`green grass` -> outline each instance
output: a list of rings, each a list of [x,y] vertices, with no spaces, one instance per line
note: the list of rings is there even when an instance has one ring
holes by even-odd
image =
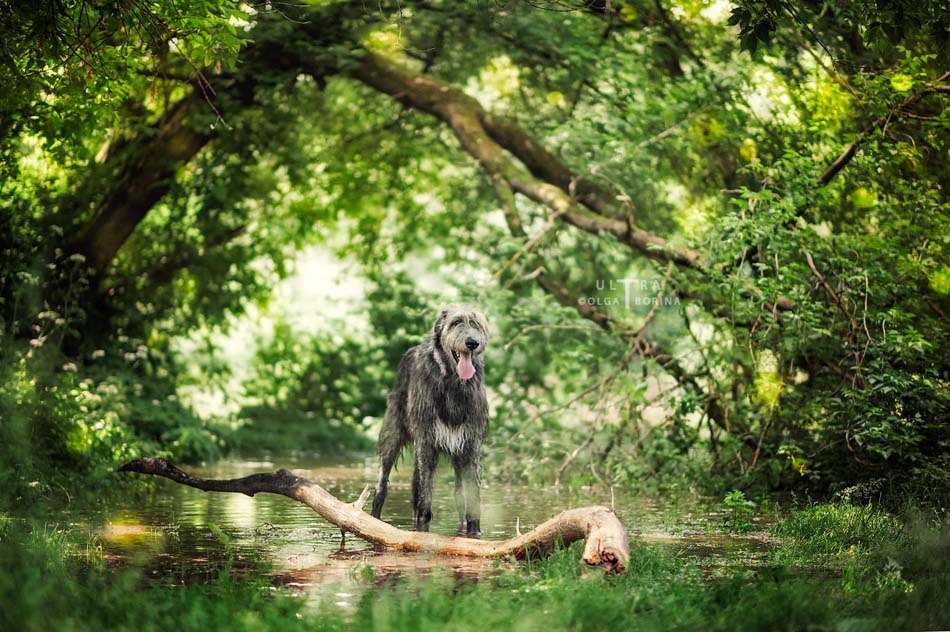
[[[825,564],[845,562],[852,559],[884,553],[889,547],[907,543],[908,532],[903,523],[894,515],[873,506],[838,504],[821,504],[807,507],[794,512],[787,518],[776,523],[772,529],[774,534],[786,540],[785,546],[779,551],[781,561],[803,561],[810,564],[821,563]]]
[[[272,588],[266,580],[237,581],[224,563],[216,580],[173,587],[144,582],[136,571],[111,569],[92,542],[71,542],[66,532],[47,527],[31,528],[15,521],[0,521],[0,629],[21,630],[238,630],[521,630],[525,631],[706,629],[713,630],[858,630],[937,629],[950,627],[950,524],[914,514],[903,519],[871,509],[838,505],[820,505],[797,511],[773,528],[782,539],[764,569],[737,569],[724,578],[708,579],[699,566],[656,547],[634,541],[629,572],[612,578],[580,565],[578,545],[480,581],[454,579],[448,573],[379,584],[366,572],[365,593],[354,612],[344,613],[329,604],[316,608],[290,593]]]

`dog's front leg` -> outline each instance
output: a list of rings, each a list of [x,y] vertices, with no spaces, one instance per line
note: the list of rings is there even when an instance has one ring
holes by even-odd
[[[452,459],[455,470],[455,499],[460,521],[459,534],[474,537],[480,536],[480,507],[479,454],[460,455]]]
[[[412,498],[416,531],[428,531],[432,516],[431,509],[431,501],[434,477],[438,459],[438,453],[433,447],[416,444],[415,449],[415,465],[413,477]]]

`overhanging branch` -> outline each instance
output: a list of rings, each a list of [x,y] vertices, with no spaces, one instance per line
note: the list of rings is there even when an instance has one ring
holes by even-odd
[[[503,179],[514,191],[559,214],[561,220],[587,232],[608,234],[650,258],[666,262],[670,261],[683,268],[703,269],[704,265],[698,252],[676,247],[666,239],[635,227],[614,217],[624,215],[618,210],[608,214],[610,205],[604,193],[594,185],[575,177],[515,123],[491,117],[477,100],[459,90],[427,76],[411,72],[367,51],[361,61],[351,72],[352,76],[370,87],[422,112],[435,116],[450,127],[466,152],[476,159],[490,177]],[[518,164],[512,157],[519,159],[527,168]]]
[[[543,259],[536,255],[530,266],[542,271],[533,277],[538,285],[564,306],[574,309],[582,317],[594,323],[606,333],[618,336],[631,345],[636,345],[643,357],[649,357],[674,378],[681,387],[690,391],[702,402],[703,411],[716,425],[725,430],[738,430],[744,442],[749,443],[752,439],[747,430],[740,427],[732,428],[726,411],[715,394],[704,389],[694,375],[688,372],[676,358],[659,344],[644,335],[644,326],[631,330],[621,325],[609,313],[586,301],[557,280],[546,274]],[[526,234],[514,203],[514,196],[509,186],[499,178],[495,180],[495,188],[510,232],[515,238],[526,239]]]

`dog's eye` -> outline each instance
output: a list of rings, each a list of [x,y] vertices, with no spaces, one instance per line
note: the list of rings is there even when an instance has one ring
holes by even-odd
[[[461,319],[455,319],[451,322],[450,327],[454,327],[459,325],[463,322],[462,321]]]

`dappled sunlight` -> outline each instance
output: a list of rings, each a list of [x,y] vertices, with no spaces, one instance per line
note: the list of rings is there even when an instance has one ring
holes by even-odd
[[[710,2],[705,2],[706,6],[700,10],[700,14],[703,18],[714,24],[720,24],[724,22],[728,19],[734,5],[727,0],[713,0]]]
[[[126,522],[110,522],[96,531],[97,536],[106,542],[118,544],[128,547],[138,546],[145,542],[157,539],[160,540],[164,538],[164,534],[161,529],[153,526],[148,526]]]
[[[101,546],[102,554],[114,562],[118,561],[135,565],[151,564],[156,562],[170,545],[170,535],[164,525],[149,525],[137,523],[137,517],[131,514],[124,514],[95,529],[94,534]]]
[[[393,59],[397,59],[402,52],[404,45],[398,25],[390,24],[384,28],[371,30],[362,37],[362,41],[366,48],[372,51]]]
[[[818,125],[829,133],[838,133],[849,124],[854,114],[854,109],[857,105],[855,96],[844,87],[832,79],[819,67],[815,67],[812,72],[813,80],[811,89],[805,93],[805,103],[808,108],[808,121]],[[813,60],[807,59],[803,62],[814,67]]]
[[[756,371],[755,382],[755,395],[758,402],[770,411],[774,410],[778,405],[784,389],[783,381],[778,370],[778,362],[774,353],[769,350],[764,350],[759,355]]]
[[[490,60],[479,72],[477,78],[473,77],[466,86],[466,92],[478,99],[488,108],[495,108],[510,105],[510,101],[517,92],[520,84],[520,70],[507,55],[500,55]]]
[[[764,66],[758,66],[753,69],[749,80],[746,97],[746,101],[752,113],[761,120],[768,122],[772,121],[786,125],[797,125],[801,119],[800,113],[792,100],[787,83],[773,70]]]

